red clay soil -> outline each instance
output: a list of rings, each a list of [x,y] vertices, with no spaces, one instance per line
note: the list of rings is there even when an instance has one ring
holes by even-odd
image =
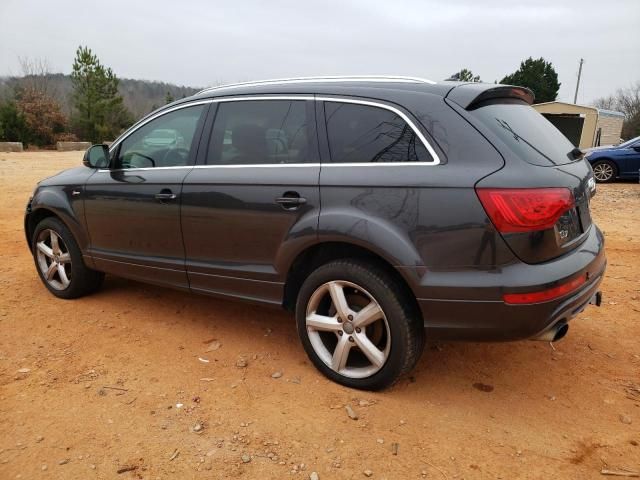
[[[23,208],[37,180],[80,162],[82,153],[29,152],[0,155],[0,223],[2,254],[0,277],[0,479],[187,478],[307,479],[315,471],[321,480],[361,478],[388,479],[579,479],[604,478],[601,471],[640,472],[640,185],[631,182],[599,186],[593,205],[593,216],[606,235],[609,266],[603,286],[604,303],[601,308],[590,307],[572,322],[568,337],[554,345],[530,341],[500,344],[430,344],[412,376],[381,393],[363,393],[330,383],[312,367],[298,341],[292,316],[284,312],[177,292],[108,276],[101,292],[75,301],[57,300],[40,284],[23,235]],[[347,416],[346,405],[356,411],[357,421]],[[247,366],[236,366],[242,357]]]

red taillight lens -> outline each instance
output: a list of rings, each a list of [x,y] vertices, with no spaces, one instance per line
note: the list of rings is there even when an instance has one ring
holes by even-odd
[[[503,297],[504,302],[508,304],[523,304],[540,303],[552,300],[568,294],[574,291],[586,282],[586,275],[581,275],[581,276],[570,281],[553,288],[536,292],[522,293],[516,293],[504,294]]]
[[[477,193],[488,215],[496,228],[502,233],[527,232],[552,228],[562,214],[574,206],[574,200],[571,191],[565,188],[513,189],[504,189],[478,188]]]

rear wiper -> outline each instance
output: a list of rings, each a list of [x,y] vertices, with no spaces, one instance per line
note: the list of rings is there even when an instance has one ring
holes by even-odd
[[[583,158],[585,154],[585,152],[579,148],[575,147],[577,148],[572,149],[567,155],[570,159],[577,160]]]

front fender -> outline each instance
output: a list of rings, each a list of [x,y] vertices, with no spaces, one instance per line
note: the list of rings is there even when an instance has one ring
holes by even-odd
[[[52,214],[58,217],[70,230],[84,255],[90,243],[88,235],[85,227],[84,216],[84,204],[81,198],[74,198],[71,192],[82,187],[64,186],[47,186],[38,189],[30,203],[25,219],[25,228],[29,245],[31,244],[31,235],[37,223],[43,218]]]

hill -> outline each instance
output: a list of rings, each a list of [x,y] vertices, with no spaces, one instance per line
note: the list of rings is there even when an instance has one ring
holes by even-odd
[[[193,94],[201,89],[155,81],[128,79],[119,79],[119,89],[125,104],[136,120],[140,118],[156,108],[165,104],[167,92],[176,100]],[[70,75],[62,74],[49,74],[44,78],[35,80],[41,83],[46,81],[46,91],[60,103],[65,114],[70,115],[72,107],[72,84]],[[14,89],[20,82],[25,81],[25,77],[0,77],[0,99],[12,97]]]

